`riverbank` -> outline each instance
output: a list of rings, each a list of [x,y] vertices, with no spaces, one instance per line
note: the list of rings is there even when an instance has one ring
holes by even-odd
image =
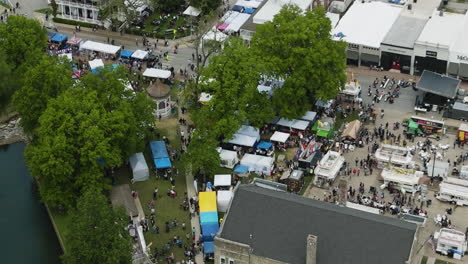
[[[23,142],[28,143],[28,140],[21,126],[20,127],[21,118],[17,115],[13,115],[6,118],[0,123],[0,146],[4,145],[8,145],[19,142]]]

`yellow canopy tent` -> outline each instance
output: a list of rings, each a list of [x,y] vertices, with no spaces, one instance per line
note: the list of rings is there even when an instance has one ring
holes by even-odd
[[[199,204],[200,212],[208,212],[217,211],[216,192],[212,191],[213,192],[200,192],[199,195]]]

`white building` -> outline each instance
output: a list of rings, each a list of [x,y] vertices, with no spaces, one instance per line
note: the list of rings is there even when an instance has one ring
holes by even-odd
[[[460,33],[456,34],[457,38],[453,44],[450,49],[449,61],[448,70],[448,74],[459,77],[464,79],[468,79],[468,33],[467,35],[468,29],[468,14],[465,14],[464,21],[462,25]]]
[[[58,17],[66,19],[71,20],[90,23],[97,24],[101,23],[98,18],[99,10],[103,1],[101,0],[56,0],[58,7]]]
[[[288,5],[296,5],[301,9],[305,11],[310,9],[312,5],[313,1],[311,0],[264,0],[258,7],[254,14],[252,14],[248,20],[241,26],[239,32],[241,37],[245,43],[249,43],[252,37],[256,30],[257,25],[272,21],[274,16],[278,14],[283,6]]]
[[[402,11],[402,6],[398,5],[394,5],[378,1],[368,2],[364,2],[356,1],[341,19],[336,27],[332,31],[335,40],[342,40],[348,43],[347,52],[347,59],[349,64],[364,65],[380,65],[380,45]]]
[[[443,74],[447,72],[449,58],[450,56],[450,49],[455,43],[455,42],[460,36],[464,21],[464,15],[460,14],[439,11],[435,10],[415,43],[414,48],[415,61],[414,66],[416,74],[422,74],[423,70],[427,70]]]

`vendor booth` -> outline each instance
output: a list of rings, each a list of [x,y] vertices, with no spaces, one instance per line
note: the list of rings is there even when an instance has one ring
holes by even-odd
[[[131,57],[133,53],[132,51],[128,50],[122,50],[120,53],[120,57],[123,58],[131,58]]]
[[[304,172],[300,170],[288,170],[284,172],[280,178],[279,182],[286,184],[288,187],[288,191],[296,193],[300,191],[302,188],[304,184]]]
[[[78,38],[74,36],[75,37],[73,37],[69,39],[68,40],[66,44],[72,46],[79,46],[81,43],[82,39],[80,38]]]
[[[461,123],[458,129],[458,140],[461,142],[466,142],[468,138],[468,124],[464,123]]]
[[[235,166],[239,161],[236,151],[233,151],[222,149],[219,150],[220,156],[221,167],[229,168],[231,169],[235,167]]]
[[[276,130],[272,136],[271,135],[270,141],[280,142],[281,143],[285,143],[288,139],[290,135],[289,133],[285,133],[277,131]]]
[[[256,149],[257,147],[256,154],[261,155],[270,156],[274,155],[274,148],[272,143],[271,142],[261,141],[256,147]]]
[[[326,138],[330,138],[333,137],[334,133],[334,122],[332,118],[324,118],[320,120],[316,121],[312,128],[312,131],[315,131],[317,136]]]
[[[407,135],[414,135],[419,136],[423,135],[436,138],[442,136],[444,133],[444,122],[442,121],[429,119],[421,117],[416,116],[412,116],[408,121]]]
[[[150,143],[150,147],[155,166],[158,169],[162,169],[169,168],[172,166],[167,150],[166,145],[164,141],[151,141]]]
[[[242,159],[241,158],[240,164],[249,167],[249,171],[254,172],[258,174],[270,175],[272,170],[273,170],[273,165],[274,161],[273,158],[259,155],[247,154],[246,153]]]
[[[93,73],[97,73],[99,68],[104,68],[104,63],[102,59],[96,59],[92,60],[88,62],[91,70]]]
[[[214,176],[214,187],[219,188],[230,188],[232,183],[232,176],[229,174],[218,174]]]
[[[340,91],[338,97],[339,98],[344,101],[347,102],[352,102],[356,100],[361,92],[361,87],[359,83],[355,80],[345,84],[345,88]]]
[[[158,69],[152,68],[148,68],[144,71],[143,75],[144,77],[157,78],[164,79],[168,79],[171,75],[171,71],[167,70]]]
[[[299,119],[303,120],[311,122],[309,123],[314,123],[316,119],[317,115],[317,113],[312,111],[308,111]]]
[[[81,51],[82,50],[93,51],[95,52],[104,53],[112,55],[116,55],[118,51],[119,51],[121,47],[97,42],[89,40],[85,42],[80,46]]]
[[[65,46],[67,39],[68,41],[68,36],[62,34],[56,33],[51,37],[50,41],[58,45],[59,47],[60,48],[64,46]]]
[[[325,155],[320,161],[317,165],[314,172],[315,176],[314,181],[314,185],[321,187],[326,187],[332,184],[342,167],[345,160],[343,156],[340,153],[332,151],[328,151]]]
[[[221,212],[227,212],[230,203],[233,196],[233,192],[230,190],[221,190],[217,192],[217,201],[218,211]]]
[[[210,224],[214,223],[218,224],[219,220],[218,217],[218,213],[215,211],[211,211],[209,212],[200,212],[200,223],[205,224]]]
[[[243,125],[233,136],[233,137],[229,142],[230,144],[249,147],[253,147],[260,139],[260,133],[258,129],[254,127],[250,126]]]
[[[133,181],[144,181],[148,179],[149,179],[149,169],[147,165],[146,161],[143,155],[143,153],[139,152],[140,153],[136,153],[131,156],[130,156],[129,160],[133,175]]]
[[[216,234],[218,233],[219,229],[219,224],[203,224],[202,222],[201,226],[201,230],[202,236],[203,241],[213,241]]]
[[[395,189],[405,193],[405,192],[414,193],[420,190],[421,180],[423,176],[423,172],[419,171],[416,171],[412,169],[398,168],[384,168],[381,174],[382,180],[383,178],[384,183],[381,187],[381,189],[387,188],[391,190]]]
[[[147,58],[149,54],[147,51],[139,50],[137,50],[131,55],[131,59],[132,58],[139,60],[143,60],[147,59]]]
[[[306,130],[310,123],[309,121],[301,120],[296,119],[290,120],[284,118],[280,118],[276,123],[276,125],[284,127],[288,129],[288,131],[296,130],[300,130],[302,131]]]
[[[384,168],[388,164],[399,167],[404,167],[404,168],[408,167],[412,168],[414,166],[413,157],[410,151],[406,147],[402,147],[394,145],[382,144],[380,148],[377,149],[374,155],[377,161],[378,168]]]
[[[234,173],[239,176],[247,176],[249,172],[249,167],[244,165],[239,164],[237,165],[236,165],[234,169]]]
[[[321,144],[316,142],[315,140],[311,140],[300,154],[299,157],[299,169],[308,170],[316,166],[317,162],[322,158],[322,153],[319,151]]]
[[[199,211],[202,212],[215,212],[217,211],[216,196],[216,192],[200,192],[199,195]]]
[[[431,159],[430,161],[426,163],[427,173],[428,177],[441,177],[442,179],[446,179],[449,175],[449,168],[450,164],[449,163],[445,161],[435,160],[435,165],[434,163],[434,159]]]
[[[342,138],[344,138],[352,140],[356,140],[359,134],[359,131],[361,126],[361,122],[359,120],[355,120],[353,121],[352,121],[347,125],[342,134]]]

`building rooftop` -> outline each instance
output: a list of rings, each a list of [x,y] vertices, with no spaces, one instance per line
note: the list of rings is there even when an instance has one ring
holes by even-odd
[[[297,5],[300,9],[305,10],[312,4],[312,0],[265,0],[266,3],[260,8],[257,13],[253,15],[253,22],[256,24],[263,24],[272,21],[275,15],[279,13],[283,6],[288,5]]]
[[[434,11],[417,40],[416,43],[423,45],[428,45],[436,47],[444,46],[447,48],[451,47],[456,39],[460,34],[459,34],[464,21],[464,15],[455,13],[445,12],[441,16],[439,11],[435,10]]]
[[[221,238],[248,245],[252,248],[252,254],[292,264],[306,264],[306,239],[309,234],[317,236],[317,263],[324,264],[335,264],[339,263],[354,264],[368,264],[372,263],[387,264],[404,263],[409,257],[417,226],[411,223],[388,217],[373,214],[320,201],[305,198],[297,195],[284,192],[265,189],[251,184],[252,185],[240,185],[237,189],[219,234]]]
[[[363,3],[356,0],[346,13],[341,19],[338,24],[332,32],[335,39],[336,40],[342,39],[348,43],[362,45],[375,48],[379,48],[381,43],[400,14],[403,6],[389,4],[382,2],[367,2]],[[345,37],[338,37],[339,33]]]
[[[461,30],[462,34],[457,34],[458,36],[450,50],[450,61],[457,62],[467,63],[468,62],[468,58],[465,57],[468,55],[468,34],[466,33],[468,30],[468,13],[466,14],[465,15],[463,25],[461,26]],[[459,58],[463,56],[463,59]]]
[[[424,28],[426,24],[428,19],[401,15],[396,21],[388,33],[385,37],[382,43],[386,45],[412,49],[414,46],[414,44]]]
[[[416,88],[425,92],[435,94],[444,97],[452,99],[456,97],[459,86],[461,81],[455,78],[425,70],[416,84]]]

